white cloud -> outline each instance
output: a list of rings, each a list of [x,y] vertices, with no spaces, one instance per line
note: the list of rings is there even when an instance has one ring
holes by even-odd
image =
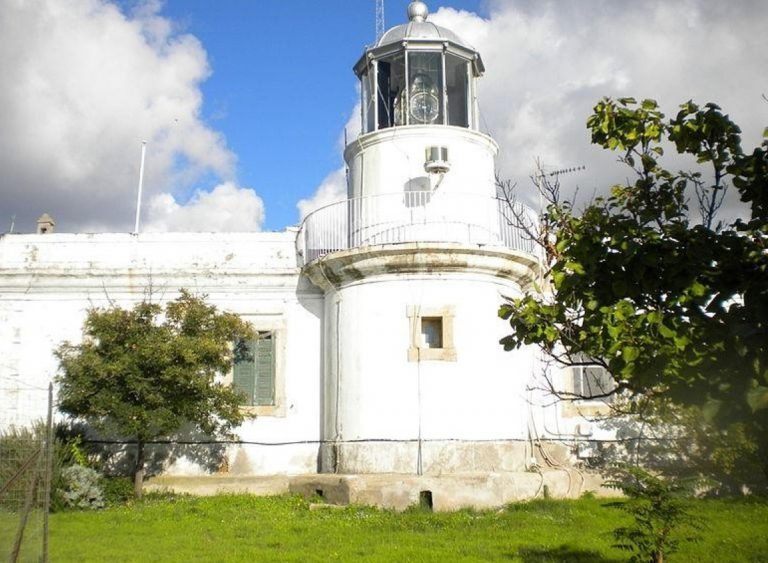
[[[145,182],[146,202],[161,192],[177,195],[184,187],[214,176],[226,181],[234,178],[235,157],[219,134],[207,126],[200,117],[202,99],[200,84],[210,73],[205,50],[194,36],[176,34],[170,21],[158,15],[158,1],[141,3],[131,17],[106,0],[5,0],[0,3],[0,68],[4,69],[0,92],[0,163],[1,176],[0,207],[4,214],[17,214],[17,226],[28,231],[42,212],[49,212],[62,230],[130,230],[133,221],[141,139],[148,141]]]
[[[310,198],[300,200],[297,204],[301,221],[312,211],[329,204],[345,199],[347,195],[346,178],[346,169],[342,167],[334,171],[328,175]]]
[[[539,158],[548,170],[586,166],[586,171],[562,177],[563,189],[569,196],[577,188],[583,197],[605,192],[611,184],[623,182],[631,171],[616,162],[618,155],[591,145],[585,123],[594,105],[602,96],[656,98],[667,115],[675,115],[679,104],[692,98],[702,104],[714,100],[742,127],[745,148],[759,144],[763,127],[768,123],[768,104],[760,96],[768,91],[768,36],[763,29],[768,17],[768,3],[756,0],[727,4],[714,0],[684,0],[672,3],[662,0],[632,3],[595,0],[488,0],[489,17],[442,7],[429,20],[453,30],[481,52],[487,71],[479,83],[481,127],[501,144],[497,165],[502,176],[518,183],[524,200],[536,204],[530,177]],[[316,207],[344,196],[343,167],[327,176],[312,197],[298,203],[302,217]],[[685,159],[666,157],[665,164],[671,169],[687,167]],[[359,104],[346,128],[359,130]],[[737,196],[731,191],[732,205]]]
[[[764,22],[768,20],[768,3],[757,1],[725,4],[713,0],[655,1],[632,3],[591,0],[512,2],[508,0],[490,0],[488,20],[467,12],[441,8],[430,20],[455,30],[480,51],[488,70],[479,90],[483,124],[501,145],[499,164],[502,174],[526,188],[537,156],[553,168],[586,165],[588,171],[563,178],[565,184],[581,186],[582,193],[588,194],[624,180],[627,170],[615,164],[617,156],[590,145],[585,123],[593,105],[603,96],[627,96],[656,98],[668,116],[674,115],[679,104],[692,98],[701,103],[716,101],[742,127],[745,146],[758,144],[763,126],[768,123],[768,105],[760,97],[768,88],[765,71],[768,66],[768,35],[764,31]],[[684,163],[668,159],[667,164],[673,168]]]
[[[163,193],[153,196],[149,204],[149,218],[144,231],[174,231],[205,232],[220,231],[233,232],[256,231],[260,230],[264,219],[264,203],[251,189],[239,188],[230,182],[217,186],[210,192],[198,191],[186,205],[179,205],[171,194]]]

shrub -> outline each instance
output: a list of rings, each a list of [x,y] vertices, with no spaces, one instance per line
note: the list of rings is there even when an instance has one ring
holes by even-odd
[[[98,472],[90,468],[78,465],[73,465],[62,469],[61,478],[62,487],[59,491],[59,496],[66,507],[85,509],[97,509],[105,507],[104,492],[102,484],[103,478]]]
[[[108,506],[112,506],[127,503],[134,498],[134,486],[131,479],[126,477],[106,477],[103,481],[104,500]]]

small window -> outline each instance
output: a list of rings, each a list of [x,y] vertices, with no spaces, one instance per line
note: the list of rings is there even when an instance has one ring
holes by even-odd
[[[233,385],[245,393],[247,399],[243,406],[270,406],[275,405],[275,339],[272,331],[260,331],[254,340],[240,343],[236,346],[233,370]]]
[[[410,345],[408,349],[408,361],[456,361],[456,352],[453,339],[453,322],[454,316],[453,307],[429,308],[418,306],[410,306],[407,310],[407,314],[411,328]]]
[[[421,320],[422,347],[426,348],[435,349],[443,348],[443,321],[442,317],[423,317]]]
[[[594,397],[598,400],[607,403],[613,403],[614,395],[600,396],[613,390],[616,386],[615,382],[608,371],[603,367],[595,365],[587,365],[585,366],[574,366],[571,368],[572,378],[572,386],[574,394],[587,400]]]

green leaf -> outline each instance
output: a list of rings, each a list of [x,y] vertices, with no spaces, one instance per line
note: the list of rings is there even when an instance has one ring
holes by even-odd
[[[638,348],[629,346],[622,349],[622,356],[625,362],[629,363],[634,361],[640,356],[640,352]]]
[[[700,297],[704,296],[707,292],[707,287],[696,280],[690,287],[692,294],[696,297]]]
[[[768,408],[768,387],[762,386],[757,386],[747,392],[746,397],[747,402],[753,412]]]
[[[658,331],[661,336],[665,338],[670,339],[674,337],[676,333],[671,329],[664,324],[659,322],[658,327]]]

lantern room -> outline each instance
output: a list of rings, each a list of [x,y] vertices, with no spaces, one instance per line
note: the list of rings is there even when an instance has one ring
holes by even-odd
[[[414,1],[408,7],[409,22],[390,29],[380,38],[374,47],[367,49],[353,69],[361,82],[363,134],[394,127],[413,125],[446,125],[473,129],[477,129],[476,89],[475,80],[485,71],[478,52],[451,31],[427,21],[428,9],[424,2]]]

